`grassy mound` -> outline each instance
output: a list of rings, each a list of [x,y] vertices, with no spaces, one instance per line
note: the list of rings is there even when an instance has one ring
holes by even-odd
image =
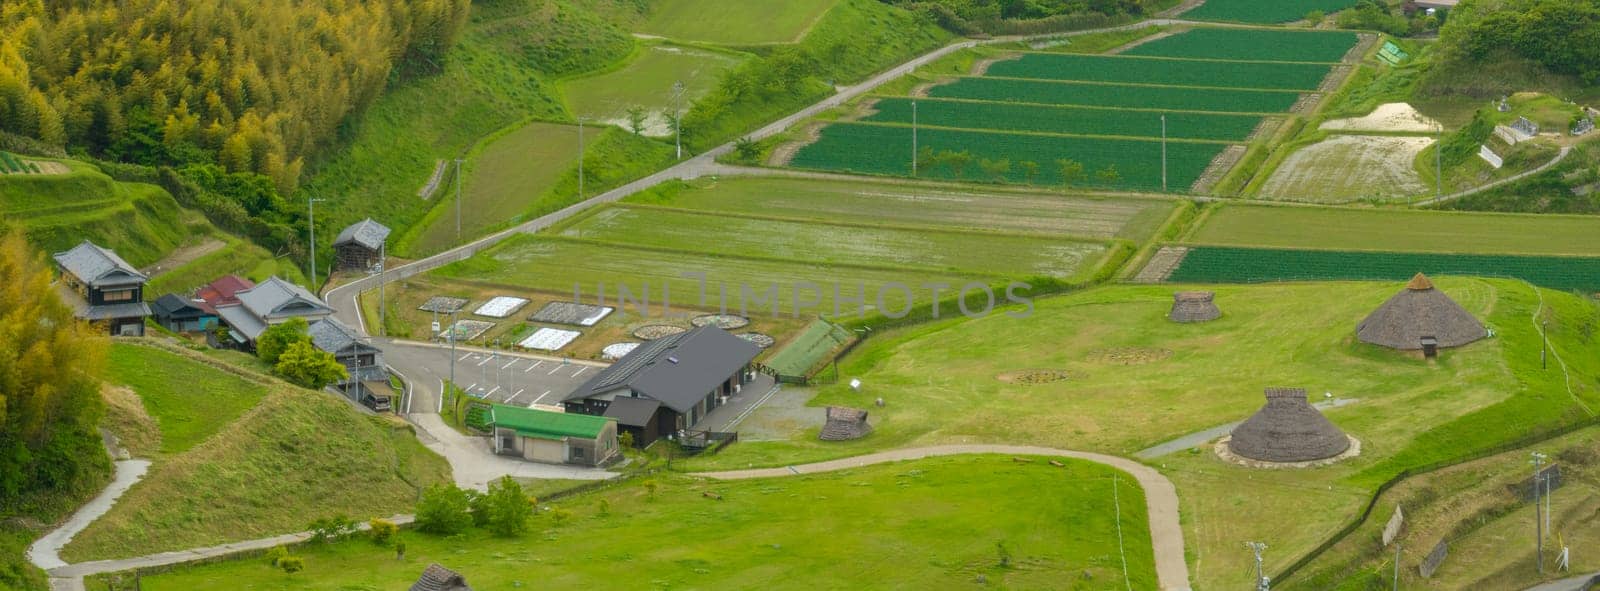
[[[997,588],[1022,589],[1061,588],[1064,577],[1085,581],[1083,588],[1156,588],[1143,493],[1129,477],[1102,465],[1069,460],[1059,469],[1036,457],[1030,464],[995,456],[953,456],[796,477],[724,482],[667,475],[653,495],[638,482],[559,503],[572,517],[560,524],[547,512],[535,517],[533,534],[524,539],[495,538],[478,529],[448,540],[407,531],[405,560],[396,563],[393,551],[363,540],[301,548],[307,571],[288,576],[256,559],[215,564],[142,579],[146,590],[404,588],[431,561],[463,572],[474,588],[509,589],[537,583],[546,588],[849,589],[947,589],[971,587],[980,575]],[[1127,564],[1119,553],[1118,524]],[[659,542],[630,544],[621,540],[655,540]],[[1000,567],[1001,555],[1009,556],[1009,567]],[[714,491],[721,501],[701,496]]]
[[[364,415],[329,394],[298,389],[273,381],[246,380],[190,355],[119,344],[112,354],[113,373],[117,365],[139,359],[181,376],[183,387],[169,390],[134,385],[161,426],[165,456],[101,518],[64,548],[63,556],[71,562],[138,555],[302,531],[311,520],[342,514],[361,519],[410,511],[421,487],[449,479],[448,465],[419,444],[408,427],[393,420]],[[228,391],[240,387],[264,390],[259,403],[229,422],[250,395]],[[180,453],[174,442],[199,442]],[[216,397],[232,397],[220,404]]]
[[[174,454],[186,451],[223,429],[261,401],[267,395],[268,385],[207,366],[202,362],[164,350],[133,344],[119,343],[113,345],[108,356],[108,382],[130,388],[142,399],[143,408],[159,427],[162,453]]]

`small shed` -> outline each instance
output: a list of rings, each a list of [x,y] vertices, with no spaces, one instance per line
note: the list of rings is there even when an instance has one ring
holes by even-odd
[[[1219,309],[1214,302],[1214,292],[1206,291],[1182,291],[1174,293],[1174,299],[1168,318],[1174,322],[1187,323],[1207,322],[1219,318],[1221,314]]]
[[[374,271],[382,260],[385,249],[384,244],[391,230],[368,217],[346,228],[339,234],[334,243],[336,254],[336,265],[338,270]]]
[[[872,429],[868,421],[868,410],[844,407],[830,406],[826,410],[826,421],[819,434],[819,439],[825,441],[841,441],[858,439],[870,434]]]
[[[667,434],[660,431],[662,406],[660,402],[651,398],[621,396],[611,401],[602,416],[613,419],[617,422],[619,431],[631,434],[634,446],[642,448],[650,444],[660,437]]]
[[[617,421],[605,417],[573,413],[554,412],[509,405],[493,405],[490,411],[490,422],[493,426],[495,453],[519,456],[527,460],[547,463],[597,466],[605,463],[620,452],[617,441]]]
[[[204,301],[181,297],[170,293],[159,298],[151,306],[153,316],[160,325],[174,332],[185,333],[203,332],[214,328],[218,323],[218,316],[207,308]]]
[[[1314,461],[1333,457],[1345,452],[1351,445],[1349,438],[1308,402],[1306,389],[1300,388],[1269,388],[1265,390],[1266,404],[1252,416],[1233,430],[1228,445],[1229,450],[1236,455],[1258,461],[1283,463]]]
[[[431,563],[423,572],[417,581],[410,587],[408,591],[471,591],[463,576],[436,563]]]

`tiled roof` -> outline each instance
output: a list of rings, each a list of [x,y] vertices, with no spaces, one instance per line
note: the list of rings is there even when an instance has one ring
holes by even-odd
[[[761,353],[760,347],[715,326],[704,326],[687,332],[660,338],[640,345],[617,362],[598,374],[566,399],[571,400],[600,395],[624,386],[638,393],[660,401],[680,413],[687,411]]]
[[[266,320],[284,317],[329,314],[333,311],[327,304],[305,289],[275,276],[250,289],[236,292],[236,296],[242,305],[259,318]],[[296,304],[302,309],[298,313],[284,309]]]
[[[466,584],[465,579],[459,574],[435,563],[428,566],[414,585],[410,587],[410,591],[472,591]]]
[[[317,348],[330,353],[337,353],[359,342],[359,337],[350,329],[336,319],[330,316],[314,323],[309,326],[308,333],[312,342]]]
[[[346,243],[353,242],[371,250],[378,250],[390,233],[390,229],[374,221],[370,217],[346,228],[339,234],[334,243],[336,247]]]
[[[215,307],[238,304],[238,299],[234,296],[238,292],[252,288],[255,284],[247,279],[232,275],[226,275],[215,280],[198,290],[195,295],[196,298],[202,300],[207,311],[215,313]]]
[[[148,277],[137,270],[113,252],[86,240],[68,251],[56,253],[53,258],[62,268],[83,282],[93,287],[116,285],[138,284],[148,281]]]
[[[267,327],[266,323],[252,314],[241,305],[233,305],[216,308],[219,318],[231,328],[238,332],[249,340],[254,341]]]

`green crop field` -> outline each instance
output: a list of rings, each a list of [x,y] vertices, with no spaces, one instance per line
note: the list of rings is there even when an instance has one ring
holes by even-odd
[[[1600,233],[1600,217],[1543,215],[1493,214],[1300,207],[1276,207],[1229,204],[1213,211],[1187,241],[1205,245],[1266,247],[1270,248],[1497,254],[1556,255],[1595,256]]]
[[[1305,18],[1308,13],[1314,10],[1329,13],[1348,8],[1355,4],[1357,0],[1209,0],[1199,6],[1181,14],[1181,18],[1200,20],[1271,24],[1295,21]]]
[[[873,225],[842,225],[805,221],[727,217],[715,213],[651,208],[614,207],[596,212],[562,231],[561,236],[656,249],[680,249],[706,254],[734,257],[752,253],[806,263],[880,266],[969,275],[997,274],[1008,277],[1048,276],[1068,281],[1093,272],[1107,251],[1105,243],[1057,240],[1036,236],[877,227]]]
[[[1201,246],[1191,249],[1180,265],[1168,278],[1173,282],[1205,282],[1246,283],[1321,280],[1402,280],[1420,271],[1431,275],[1468,275],[1515,278],[1553,289],[1593,292],[1600,289],[1600,258],[1543,256],[1272,249]]]
[[[974,161],[959,171],[950,166],[923,166],[918,176],[943,179],[995,180],[979,168],[978,159],[1009,160],[1012,166],[1003,177],[1006,181],[1055,186],[1062,180],[1056,160],[1069,158],[1083,165],[1086,176],[1075,185],[1124,189],[1160,190],[1162,185],[1162,143],[1158,141],[1035,135],[964,130],[922,128],[918,133],[919,145],[937,151],[970,152]],[[908,127],[867,124],[833,124],[823,129],[819,140],[801,149],[790,163],[798,168],[905,176],[910,174],[912,130]],[[1167,148],[1170,189],[1183,193],[1195,182],[1225,145],[1217,143],[1169,142]],[[1035,161],[1040,169],[1036,178],[1028,178],[1018,162]],[[1098,178],[1096,173],[1113,166],[1119,175],[1114,181]]]
[[[647,113],[646,132],[652,135],[667,135],[671,130],[667,123],[673,103],[673,86],[680,81],[685,86],[681,104],[684,109],[714,88],[726,71],[738,65],[743,60],[735,55],[687,47],[657,45],[643,48],[637,57],[621,68],[597,75],[568,80],[561,85],[568,109],[575,115],[629,129],[628,110],[637,107]]]
[[[71,172],[57,175],[0,175],[0,231],[12,227],[21,228],[33,245],[48,253],[64,251],[87,239],[114,250],[131,264],[141,267],[156,262],[173,250],[198,237],[200,225],[211,230],[202,217],[193,224],[187,223],[191,216],[200,217],[182,209],[173,197],[155,185],[115,181],[92,165],[77,161],[65,160]]]
[[[830,353],[856,336],[847,328],[819,319],[809,324],[807,328],[769,358],[765,364],[785,376],[799,376],[804,375],[828,357]]]
[[[908,303],[931,302],[932,289],[921,287],[923,283],[938,282],[958,286],[974,281],[989,282],[1001,279],[991,274],[940,273],[892,268],[830,265],[778,259],[730,257],[598,243],[531,235],[511,239],[481,255],[440,268],[436,273],[445,277],[567,294],[580,290],[586,301],[596,299],[601,284],[605,285],[607,302],[615,302],[621,285],[637,299],[649,288],[653,310],[660,310],[664,293],[683,305],[700,305],[701,283],[694,274],[705,274],[706,306],[719,307],[719,297],[726,297],[727,307],[744,315],[770,315],[775,307],[783,315],[794,314],[796,300],[821,302],[798,313],[802,316],[834,313],[835,289],[841,297],[840,312],[847,317],[856,317],[857,308],[847,300],[864,294],[869,313],[881,295],[889,311],[904,309]],[[909,297],[891,284],[912,285]],[[806,287],[806,281],[821,286],[814,290]]]
[[[1159,138],[1162,134],[1162,118],[1165,114],[1167,137],[1174,139],[1196,139],[1234,141],[1244,141],[1262,121],[1261,116],[1186,112],[1166,113],[1134,112],[1095,108],[1083,108],[949,100],[922,99],[916,101],[917,119],[921,125],[1005,131],[1031,131],[1070,134]],[[873,113],[861,121],[908,124],[912,121],[911,98],[882,98],[872,104]]]
[[[1359,41],[1355,32],[1316,32],[1281,30],[1225,28],[1197,28],[1180,34],[1148,42],[1126,51],[1123,55],[1195,58],[1202,59],[1337,63]]]
[[[737,2],[718,0],[664,0],[651,3],[647,20],[640,28],[640,32],[680,40],[732,45],[745,45],[795,42],[825,13],[840,0],[741,0]]]
[[[929,97],[1065,105],[1078,105],[1130,109],[1197,111],[1232,113],[1274,113],[1288,111],[1299,98],[1299,94],[1291,91],[1230,90],[1049,81],[964,77],[947,84],[933,86],[928,92]]]
[[[628,202],[647,203],[692,209],[826,221],[875,222],[890,225],[911,225],[1056,235],[1087,239],[1123,239],[1141,243],[1149,240],[1174,209],[1175,201],[1145,198],[1079,197],[1067,195],[940,187],[919,187],[889,182],[854,182],[775,178],[736,177],[664,185],[629,198]]]
[[[1019,58],[996,62],[988,68],[986,76],[1035,79],[1166,85],[1267,89],[1316,90],[1331,68],[1327,65],[1304,63],[1264,63],[1048,53],[1026,53]]]
[[[571,515],[562,523],[543,512],[532,519],[532,532],[521,538],[500,538],[477,528],[451,538],[404,531],[405,558],[397,561],[394,550],[362,539],[297,547],[292,551],[304,559],[305,571],[290,575],[254,557],[142,577],[145,591],[404,589],[431,562],[463,572],[474,589],[548,588],[553,589],[946,589],[970,587],[980,574],[998,589],[1057,589],[1065,574],[1098,584],[1087,588],[1155,589],[1156,579],[1144,495],[1129,475],[1099,464],[1067,459],[1057,468],[1041,457],[1018,463],[1008,456],[978,455],[926,459],[801,476],[737,481],[710,481],[669,472],[653,477],[653,490],[637,482],[552,503]],[[650,543],[618,547],[620,540],[690,540],[694,543]],[[1012,557],[1009,568],[999,565],[997,543]],[[706,499],[704,492],[715,492],[721,500]]]

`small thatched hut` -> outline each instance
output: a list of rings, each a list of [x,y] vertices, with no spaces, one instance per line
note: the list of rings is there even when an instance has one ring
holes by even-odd
[[[410,587],[410,591],[471,591],[463,576],[434,562],[427,567],[414,585]]]
[[[831,406],[826,409],[826,422],[819,434],[819,439],[825,441],[840,441],[858,439],[865,436],[871,432],[871,427],[867,421],[868,414],[867,410]]]
[[[1435,345],[1439,348],[1462,346],[1487,336],[1487,331],[1481,323],[1448,296],[1436,288],[1428,278],[1418,272],[1401,292],[1393,296],[1357,326],[1357,336],[1360,341],[1400,350],[1416,350]]]
[[[1257,413],[1233,430],[1228,446],[1231,452],[1242,457],[1265,462],[1303,462],[1329,458],[1345,452],[1350,446],[1350,439],[1308,402],[1306,390],[1299,388],[1268,388],[1265,392],[1267,403]]]
[[[1174,293],[1174,301],[1168,318],[1174,322],[1185,323],[1205,322],[1220,318],[1221,312],[1214,302],[1214,293],[1209,291],[1182,291]]]

